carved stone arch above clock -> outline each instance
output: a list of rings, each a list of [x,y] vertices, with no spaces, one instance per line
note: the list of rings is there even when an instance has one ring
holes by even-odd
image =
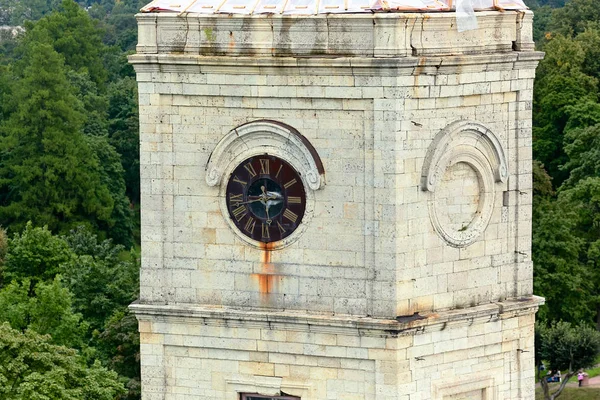
[[[213,151],[206,166],[206,181],[209,186],[215,186],[220,184],[233,161],[260,154],[270,154],[281,158],[290,163],[292,167],[298,171],[309,188],[315,190],[322,188],[325,183],[324,170],[321,160],[317,152],[310,142],[294,128],[286,124],[270,120],[257,120],[242,125],[233,129],[221,139]]]
[[[422,172],[422,190],[434,192],[441,174],[446,170],[448,157],[452,154],[461,153],[468,154],[488,164],[492,169],[495,181],[500,182],[506,182],[508,175],[507,161],[501,143],[491,130],[479,122],[467,120],[460,120],[450,124],[438,133],[429,147],[424,163]]]
[[[423,165],[421,187],[423,191],[430,192],[428,204],[430,218],[435,231],[450,245],[456,247],[464,247],[474,242],[486,229],[496,205],[495,195],[507,181],[508,177],[507,159],[500,141],[492,131],[479,122],[464,120],[452,123],[438,133],[429,147]]]

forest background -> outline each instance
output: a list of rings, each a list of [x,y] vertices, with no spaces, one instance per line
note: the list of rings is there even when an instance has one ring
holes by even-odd
[[[134,15],[147,0],[85,0],[0,0],[0,226],[0,362],[0,399],[140,399],[139,339],[136,320],[126,309],[137,297],[139,282],[139,153],[138,112],[135,73],[125,57],[134,52],[138,34]],[[536,47],[547,53],[537,70],[533,108],[534,161],[533,230],[534,293],[547,298],[537,317],[545,326],[561,320],[600,328],[600,7],[595,0],[528,0],[535,13],[534,32]]]

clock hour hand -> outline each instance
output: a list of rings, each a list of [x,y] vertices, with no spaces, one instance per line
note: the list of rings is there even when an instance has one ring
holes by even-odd
[[[269,226],[271,224],[272,220],[270,218],[269,214],[269,210],[270,204],[268,202],[265,204],[266,218],[267,216],[266,222]]]

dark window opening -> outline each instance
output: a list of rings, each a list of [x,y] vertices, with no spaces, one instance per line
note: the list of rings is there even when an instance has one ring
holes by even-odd
[[[245,394],[243,393],[240,400],[301,400],[300,397],[290,396],[267,396],[256,394]]]

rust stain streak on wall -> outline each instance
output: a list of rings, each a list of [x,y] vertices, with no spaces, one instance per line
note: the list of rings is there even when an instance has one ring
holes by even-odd
[[[271,252],[273,248],[273,243],[261,243],[261,272],[253,275],[257,279],[259,291],[263,296],[263,301],[268,299],[266,295],[272,292],[274,285],[277,284],[277,280],[279,277],[275,272],[275,268],[271,261]]]

